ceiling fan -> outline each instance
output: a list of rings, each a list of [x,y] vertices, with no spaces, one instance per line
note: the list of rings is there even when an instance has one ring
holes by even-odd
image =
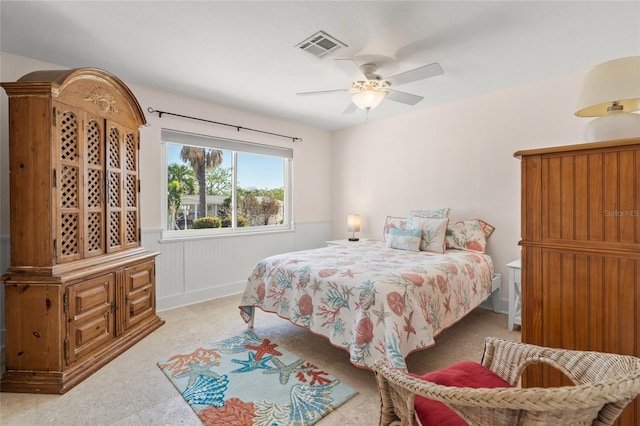
[[[352,79],[351,88],[297,93],[300,96],[342,93],[348,93],[352,94],[351,102],[342,114],[352,113],[358,108],[368,111],[380,104],[383,99],[387,99],[409,105],[414,105],[421,101],[424,97],[391,89],[393,87],[443,74],[443,68],[436,62],[416,68],[385,78],[377,74],[377,65],[370,63],[358,66],[356,62],[350,59],[334,59],[335,63]]]

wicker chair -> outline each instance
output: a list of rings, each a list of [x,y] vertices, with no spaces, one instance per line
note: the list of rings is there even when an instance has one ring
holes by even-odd
[[[488,337],[481,364],[515,387],[507,388],[479,389],[443,386],[410,376],[404,371],[388,367],[384,362],[378,363],[374,368],[381,397],[380,425],[414,425],[414,399],[416,395],[443,402],[471,425],[612,425],[627,404],[640,394],[640,359],[631,356],[547,348]],[[566,386],[551,388],[524,388],[516,387],[526,366],[537,363],[545,363],[561,371],[574,382],[576,386]]]

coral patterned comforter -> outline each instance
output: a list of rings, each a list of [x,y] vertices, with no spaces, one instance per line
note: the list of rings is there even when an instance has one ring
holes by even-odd
[[[328,337],[331,343],[348,351],[351,363],[358,367],[371,368],[378,360],[385,359],[393,366],[406,369],[405,358],[411,352],[433,346],[435,337],[446,328],[457,322],[491,295],[493,267],[492,259],[486,254],[457,250],[447,250],[443,255],[424,251],[414,252],[385,248],[382,242],[365,241],[355,244],[348,244],[288,253],[269,257],[259,262],[250,275],[240,302],[241,314],[246,322],[253,321],[255,307],[274,313],[315,333]]]

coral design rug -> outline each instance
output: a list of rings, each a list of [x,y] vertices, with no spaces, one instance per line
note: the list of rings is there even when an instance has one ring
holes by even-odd
[[[159,361],[158,365],[205,425],[312,425],[358,393],[326,372],[290,353],[268,339],[261,339],[251,330],[242,335],[229,338],[205,348],[198,348],[190,353],[175,355],[164,361]]]

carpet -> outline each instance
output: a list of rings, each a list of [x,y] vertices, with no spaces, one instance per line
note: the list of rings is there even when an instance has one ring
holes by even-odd
[[[158,365],[205,425],[261,425],[266,426],[289,425],[312,425],[358,393],[334,377],[266,339],[259,338],[252,330],[241,335],[228,338],[208,347],[200,347],[189,353],[175,355],[164,361],[159,361]]]

